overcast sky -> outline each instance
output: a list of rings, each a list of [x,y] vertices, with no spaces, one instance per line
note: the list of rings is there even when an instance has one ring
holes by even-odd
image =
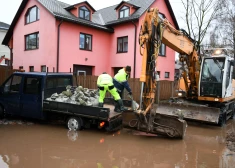
[[[3,23],[11,24],[12,21],[22,1],[23,0],[0,0],[0,22],[5,22]],[[97,10],[110,6],[118,4],[123,0],[87,0],[91,5],[92,6]],[[180,28],[182,28],[184,25],[180,16],[182,16],[180,10],[180,9],[182,10],[181,0],[170,0],[171,4],[177,20]],[[74,4],[85,1],[86,0],[59,0],[61,1],[72,5],[73,4]]]

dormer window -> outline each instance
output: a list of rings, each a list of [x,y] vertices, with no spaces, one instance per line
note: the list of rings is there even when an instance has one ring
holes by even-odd
[[[120,9],[119,14],[119,18],[122,18],[129,17],[130,12],[130,8],[126,6],[124,6]]]
[[[83,6],[79,8],[79,17],[83,19],[90,20],[90,11],[84,6]]]
[[[26,24],[28,24],[39,20],[40,18],[40,11],[38,7],[36,6],[29,8],[25,16],[25,20]]]

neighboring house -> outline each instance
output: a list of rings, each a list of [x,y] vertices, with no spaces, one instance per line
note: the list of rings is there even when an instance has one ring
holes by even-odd
[[[86,1],[72,5],[69,5],[56,0],[23,0],[16,14],[8,32],[3,41],[3,44],[13,48],[13,57],[14,55],[13,66],[15,69],[22,68],[29,71],[69,72],[86,71],[86,75],[98,75],[105,71],[113,75],[122,67],[129,65],[132,67],[131,77],[139,78],[141,70],[141,65],[142,57],[139,52],[138,36],[143,18],[147,9],[153,7],[158,7],[160,12],[160,17],[166,17],[174,27],[178,29],[178,25],[171,7],[169,0],[137,0],[123,1],[116,5],[105,8],[97,11]],[[157,71],[160,71],[160,80],[174,80],[174,74],[175,52],[171,49],[162,45],[158,59]]]
[[[182,67],[181,69],[182,65],[181,62],[178,60],[176,60],[175,63],[175,72],[174,76],[175,80],[179,79],[180,76],[182,72]]]
[[[10,50],[7,46],[3,45],[2,46],[2,42],[10,26],[11,25],[5,24],[7,23],[0,22],[0,43],[1,41],[0,46],[0,65],[10,65]]]

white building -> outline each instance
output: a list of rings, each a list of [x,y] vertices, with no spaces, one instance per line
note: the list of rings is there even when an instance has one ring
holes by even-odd
[[[0,65],[7,65],[5,64],[9,65],[10,55],[10,50],[7,46],[3,45],[2,46],[2,42],[8,30],[10,25],[6,24],[7,23],[0,22]]]

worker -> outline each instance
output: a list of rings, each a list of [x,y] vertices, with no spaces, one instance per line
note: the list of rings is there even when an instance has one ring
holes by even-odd
[[[113,81],[111,76],[105,72],[103,72],[98,78],[97,83],[99,90],[99,107],[103,107],[103,102],[105,97],[106,91],[109,91],[114,98],[115,102],[115,107],[114,111],[116,112],[120,112],[124,111],[124,108],[122,100],[119,95],[116,88],[114,86]]]
[[[116,87],[119,94],[121,98],[123,98],[123,94],[124,88],[128,91],[129,95],[132,95],[132,92],[128,82],[128,78],[130,77],[131,67],[132,66],[127,66],[123,68],[118,71],[118,72],[114,77],[113,82],[115,87]]]

